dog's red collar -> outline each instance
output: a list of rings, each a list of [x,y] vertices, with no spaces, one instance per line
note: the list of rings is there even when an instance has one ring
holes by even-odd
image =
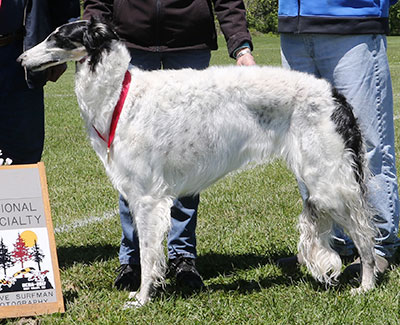
[[[131,75],[129,71],[126,71],[125,76],[123,81],[121,93],[118,101],[114,109],[110,126],[109,134],[107,139],[98,131],[94,125],[93,126],[94,129],[98,135],[103,141],[107,143],[107,155],[109,155],[110,148],[115,136],[115,133],[118,122],[124,103],[127,96],[131,81]]]

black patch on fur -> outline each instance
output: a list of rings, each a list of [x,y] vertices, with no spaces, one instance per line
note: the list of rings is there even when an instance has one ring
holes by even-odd
[[[99,19],[91,18],[87,25],[87,29],[83,35],[83,44],[88,52],[90,69],[93,71],[95,70],[97,64],[101,61],[102,55],[104,51],[109,52],[111,48],[112,41],[121,39],[119,37],[109,22],[101,22]]]
[[[56,47],[58,47],[62,49],[66,49],[71,50],[76,48],[83,43],[83,34],[87,29],[87,21],[79,21],[74,23],[64,25],[59,28],[58,32],[53,34],[49,36],[48,42],[54,42]]]
[[[336,110],[332,113],[331,118],[336,125],[336,130],[342,137],[344,141],[346,149],[351,149],[354,154],[354,162],[353,167],[356,179],[360,185],[363,192],[365,191],[364,184],[364,173],[363,169],[364,155],[362,141],[362,135],[356,118],[353,113],[353,108],[347,101],[345,97],[334,88],[332,88],[332,96],[337,105]]]
[[[253,110],[254,117],[255,117],[260,125],[264,128],[268,128],[273,121],[272,112],[273,111],[270,106],[263,106],[259,107],[254,107]],[[275,105],[278,106],[278,104]]]
[[[269,115],[271,115],[267,110],[269,109],[263,107],[261,112],[259,114],[259,123],[263,125],[264,126],[268,126],[272,121],[272,117]]]

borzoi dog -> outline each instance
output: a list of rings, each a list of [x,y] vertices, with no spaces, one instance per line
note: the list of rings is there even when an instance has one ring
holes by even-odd
[[[354,241],[362,261],[362,273],[361,286],[354,291],[361,292],[374,288],[375,282],[374,228],[371,223],[372,215],[365,198],[366,166],[362,139],[358,124],[348,103],[329,83],[306,74],[275,67],[212,67],[202,71],[190,70],[143,71],[130,65],[130,54],[111,27],[94,20],[69,23],[58,28],[43,42],[21,55],[19,60],[27,69],[40,70],[71,60],[76,61],[76,94],[92,146],[101,160],[112,183],[128,202],[134,219],[140,242],[141,286],[136,298],[139,306],[149,301],[155,285],[162,283],[166,265],[162,241],[170,225],[170,209],[175,198],[197,194],[227,174],[250,163],[263,163],[274,157],[282,157],[298,179],[307,188],[308,196],[299,219],[300,238],[298,248],[313,276],[318,280],[329,284],[338,278],[342,265],[340,257],[330,246],[333,223],[342,226]]]

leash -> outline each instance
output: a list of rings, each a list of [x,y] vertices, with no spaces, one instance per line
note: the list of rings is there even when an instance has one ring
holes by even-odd
[[[121,93],[118,101],[114,109],[110,126],[109,135],[107,139],[98,131],[94,125],[92,125],[97,134],[103,141],[107,143],[107,160],[109,161],[110,148],[113,142],[115,135],[116,129],[123,106],[128,93],[131,81],[131,75],[129,71],[126,71],[122,85]]]

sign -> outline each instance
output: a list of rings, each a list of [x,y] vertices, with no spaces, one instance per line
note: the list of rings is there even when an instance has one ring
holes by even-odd
[[[50,209],[44,163],[30,165],[0,166],[0,318],[30,316],[56,312],[64,312],[64,308],[54,235]]]

